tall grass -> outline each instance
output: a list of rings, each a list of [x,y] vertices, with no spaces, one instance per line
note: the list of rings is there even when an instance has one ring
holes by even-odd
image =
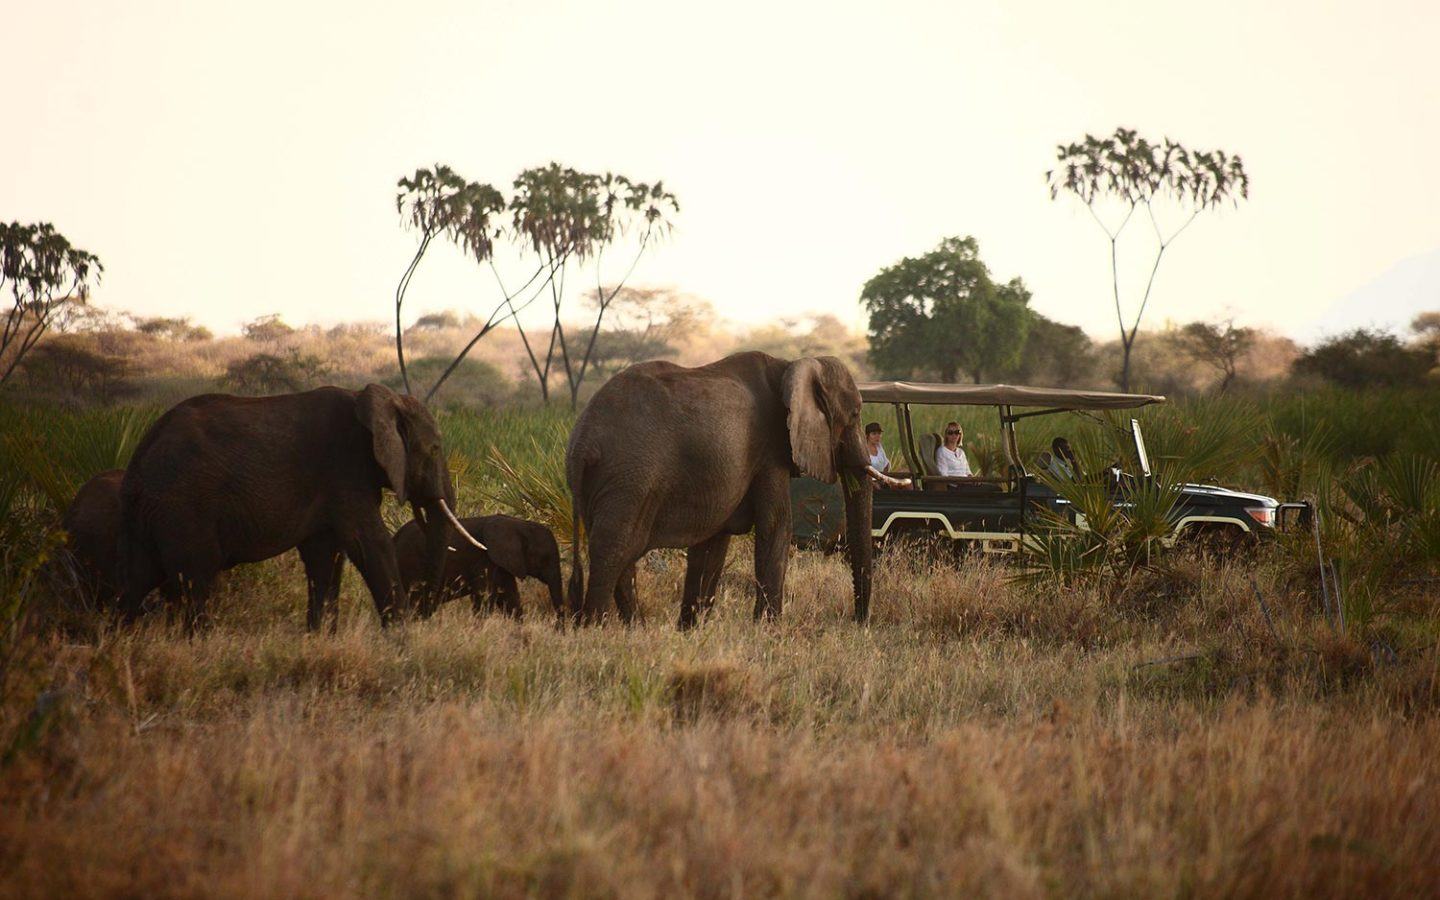
[[[432,620],[381,633],[354,580],[345,587],[338,635],[305,636],[297,617],[239,612],[273,603],[303,607],[303,579],[269,580],[219,598],[218,625],[192,638],[155,623],[84,646],[56,638],[43,655],[63,713],[0,780],[0,882],[18,894],[630,895],[833,894],[1123,895],[1198,894],[1416,895],[1440,877],[1439,689],[1434,653],[1407,644],[1393,664],[1321,628],[1271,559],[1250,570],[1191,558],[1114,601],[1090,588],[1019,589],[988,559],[947,565],[888,555],[878,562],[875,623],[863,629],[844,621],[848,576],[841,560],[803,553],[794,562],[785,619],[767,626],[751,623],[746,585],[724,578],[714,617],[696,632],[679,634],[668,621],[682,575],[678,569],[641,568],[643,624],[557,631],[542,614],[520,623],[449,607]],[[1274,631],[1249,593],[1251,576],[1269,599]],[[538,613],[546,598],[527,588],[524,603]]]
[[[360,579],[346,577],[337,635],[304,634],[305,579],[293,554],[232,572],[213,597],[215,625],[192,637],[157,619],[121,632],[99,618],[89,632],[31,628],[21,691],[0,692],[9,759],[0,778],[0,893],[22,895],[891,895],[1425,895],[1440,878],[1440,654],[1431,540],[1440,475],[1416,417],[1433,398],[1393,395],[1410,413],[1390,415],[1373,397],[1335,402],[1406,430],[1383,453],[1291,397],[1181,404],[1142,412],[1158,470],[1173,480],[1209,474],[1238,487],[1290,486],[1316,492],[1350,627],[1342,633],[1321,618],[1313,544],[1280,542],[1239,560],[1184,552],[1113,567],[1107,578],[1018,583],[1007,565],[987,558],[937,559],[890,551],[877,557],[872,625],[848,623],[849,573],[840,558],[797,552],[790,569],[784,618],[753,624],[749,548],[737,540],[710,620],[683,635],[671,625],[685,571],[672,554],[656,554],[639,567],[641,623],[629,628],[556,629],[539,585],[522,584],[527,620],[477,616],[454,604],[427,621],[381,630]],[[562,469],[570,412],[547,409],[439,414],[465,514],[505,509],[569,528]],[[0,408],[0,451],[19,464],[0,469],[4,535],[48,536],[70,485],[123,461],[152,412],[100,414]],[[1125,419],[1033,419],[1037,452],[1059,422],[1091,465],[1125,452]],[[966,411],[967,437],[981,445],[999,431],[990,411]],[[1132,556],[1146,538],[1100,522],[1100,530]],[[38,544],[13,568],[4,542],[5,571],[23,574],[49,551]]]

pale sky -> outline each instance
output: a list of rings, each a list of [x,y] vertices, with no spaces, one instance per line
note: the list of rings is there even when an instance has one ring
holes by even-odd
[[[955,235],[973,235],[997,278],[1024,277],[1039,311],[1106,337],[1114,331],[1105,242],[1081,206],[1050,200],[1043,179],[1058,142],[1120,126],[1242,155],[1253,181],[1250,201],[1203,217],[1172,248],[1159,274],[1151,322],[1223,315],[1292,333],[1398,261],[1440,248],[1440,189],[1432,177],[1440,152],[1440,6],[1431,0],[1381,2],[988,2],[827,4],[635,2],[94,2],[0,0],[0,67],[9,86],[0,156],[0,219],[47,220],[107,266],[97,302],[146,314],[185,314],[221,330],[274,310],[293,322],[385,319],[414,243],[392,208],[396,178],[437,161],[506,189],[519,169],[549,162],[663,180],[683,205],[673,237],[639,264],[635,283],[672,286],[711,299],[723,315],[752,323],[822,309],[860,326],[859,288],[879,268]],[[493,284],[453,253],[436,253],[415,280],[412,309],[480,309]]]

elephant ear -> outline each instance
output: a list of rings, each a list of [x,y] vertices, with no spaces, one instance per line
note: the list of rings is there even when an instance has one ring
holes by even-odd
[[[398,427],[400,398],[395,392],[381,385],[370,384],[360,393],[356,416],[371,433],[374,459],[383,471],[400,504],[406,503],[406,449]]]
[[[518,578],[526,577],[527,569],[522,539],[515,529],[499,525],[485,525],[476,534],[485,543],[490,560],[500,568]]]
[[[827,483],[834,483],[836,479],[831,433],[826,409],[822,406],[823,369],[819,359],[805,358],[791,363],[784,372],[781,387],[782,399],[787,411],[787,424],[792,461],[801,473]]]

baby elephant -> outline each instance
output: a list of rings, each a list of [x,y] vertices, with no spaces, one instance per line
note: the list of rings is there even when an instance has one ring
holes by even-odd
[[[461,518],[462,525],[488,548],[483,551],[460,539],[451,540],[440,600],[469,593],[476,613],[482,611],[481,589],[487,590],[487,600],[518,619],[521,614],[517,578],[535,577],[546,584],[557,615],[562,612],[561,574],[557,542],[549,529],[540,524],[505,515]],[[407,593],[425,577],[425,536],[418,522],[413,520],[395,532],[394,541],[403,590]]]
[[[97,474],[82,486],[66,510],[61,523],[68,536],[67,547],[74,561],[80,588],[87,599],[98,607],[108,607],[120,591],[118,572],[118,538],[121,519],[120,489],[125,472],[120,468]]]

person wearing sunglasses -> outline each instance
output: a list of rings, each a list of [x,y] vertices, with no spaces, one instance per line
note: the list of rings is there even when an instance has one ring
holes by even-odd
[[[961,445],[963,441],[963,430],[958,423],[953,421],[946,424],[943,443],[936,448],[935,463],[939,475],[945,477],[970,477],[972,473],[965,451]]]

